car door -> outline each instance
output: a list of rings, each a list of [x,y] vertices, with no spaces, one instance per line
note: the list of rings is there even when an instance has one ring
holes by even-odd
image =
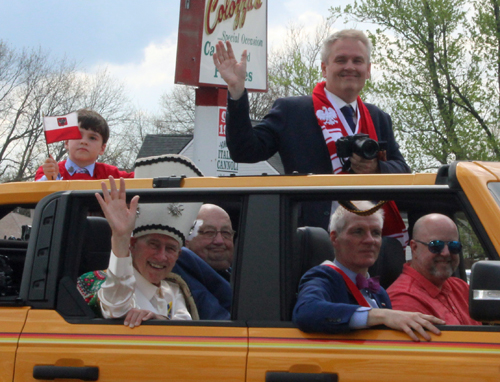
[[[168,321],[152,320],[132,329],[123,325],[123,320],[108,320],[93,317],[93,313],[77,290],[75,281],[79,273],[79,248],[83,248],[87,205],[96,201],[92,194],[78,193],[76,200],[70,193],[63,195],[52,195],[37,206],[32,233],[33,245],[29,248],[26,261],[27,265],[21,291],[24,300],[32,306],[22,331],[17,352],[15,381],[23,381],[58,379],[70,380],[129,381],[147,380],[152,381],[176,380],[181,381],[244,381],[246,364],[248,332],[245,322],[229,321]]]
[[[68,322],[55,311],[35,309],[30,311],[21,336],[16,361],[16,370],[15,381],[31,381],[37,379],[52,379],[56,378],[107,381],[137,381],[141,380],[154,381],[176,380],[181,381],[244,381],[247,350],[247,327],[231,322],[151,323],[147,323],[132,329],[112,320],[97,319]]]
[[[273,280],[279,280],[282,296],[276,296],[276,288],[259,293],[255,298],[265,302],[261,313],[247,312],[249,318],[249,351],[247,369],[247,382],[262,381],[276,382],[281,381],[385,381],[495,381],[500,379],[500,329],[493,325],[473,326],[443,326],[441,336],[432,335],[432,342],[413,342],[406,334],[386,328],[358,330],[336,335],[303,333],[290,321],[299,279],[308,268],[295,274],[294,270],[309,262],[305,258],[311,254],[302,249],[302,243],[292,239],[298,227],[289,223],[294,221],[293,212],[302,200],[297,197],[297,204],[290,195],[290,203],[286,200],[284,211],[291,211],[281,219],[282,233],[281,242],[266,252],[266,258],[258,259],[256,254],[252,259],[257,263],[264,261],[268,263],[279,262],[280,273],[267,277]],[[421,205],[440,211],[454,212],[461,206],[471,221],[476,223],[477,233],[481,234],[476,217],[465,200],[461,200],[447,188],[442,186],[427,190],[406,188],[404,196],[399,198],[402,206],[415,209]],[[358,190],[353,187],[343,194],[332,188],[331,195],[334,200],[356,199],[378,200],[387,198],[387,190],[377,188]],[[394,186],[388,199],[399,197]],[[486,248],[490,248],[486,236],[481,239]],[[266,313],[267,321],[259,321],[259,315]],[[497,256],[495,251],[487,249],[484,253]],[[262,253],[256,247],[254,253]]]
[[[29,308],[27,307],[17,307],[5,301],[4,302],[0,296],[0,381],[12,381],[14,376],[14,370],[16,353],[19,339]]]
[[[500,377],[500,330],[495,326],[476,327],[451,327],[443,330],[440,336],[432,335],[432,342],[413,342],[403,333],[388,329],[384,330],[360,330],[340,335],[308,334],[292,327],[285,327],[280,327],[250,327],[248,367],[247,381],[284,381],[295,380],[304,382],[311,381],[363,381],[369,376],[370,380],[377,381],[497,381]]]

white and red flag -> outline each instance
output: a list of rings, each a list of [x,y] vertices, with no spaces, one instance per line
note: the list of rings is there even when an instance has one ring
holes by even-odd
[[[57,116],[43,117],[44,130],[47,144],[65,140],[74,139],[81,139],[82,137],[78,125],[78,116],[77,111],[69,114],[61,116]]]

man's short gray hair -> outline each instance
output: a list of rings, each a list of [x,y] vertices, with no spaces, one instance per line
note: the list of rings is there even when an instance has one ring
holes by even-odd
[[[347,217],[354,214],[350,212],[340,205],[339,205],[332,216],[330,221],[329,230],[337,232],[337,234],[340,234],[344,228],[346,224]],[[369,201],[350,201],[360,210],[368,210],[374,207],[376,205]],[[381,208],[376,211],[373,215],[377,216],[380,222],[380,226],[383,227],[384,216],[384,212]]]
[[[324,64],[328,64],[328,60],[332,44],[339,40],[348,38],[358,40],[362,42],[366,46],[368,54],[368,62],[370,62],[371,56],[372,46],[371,42],[367,37],[363,31],[352,29],[347,29],[336,32],[331,35],[323,42],[323,46],[321,52],[321,60]]]

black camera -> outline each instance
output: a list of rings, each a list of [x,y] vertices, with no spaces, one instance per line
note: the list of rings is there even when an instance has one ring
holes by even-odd
[[[342,137],[337,140],[335,144],[336,144],[337,154],[339,158],[344,158],[351,157],[353,153],[354,153],[368,160],[376,158],[378,153],[380,149],[378,142],[370,138],[368,134],[354,134],[356,135]]]

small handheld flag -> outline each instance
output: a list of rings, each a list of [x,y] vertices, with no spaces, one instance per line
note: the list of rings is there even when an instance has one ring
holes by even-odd
[[[82,137],[80,131],[78,127],[78,116],[77,111],[69,114],[61,116],[57,116],[43,117],[44,130],[47,144],[70,139],[81,139]]]

